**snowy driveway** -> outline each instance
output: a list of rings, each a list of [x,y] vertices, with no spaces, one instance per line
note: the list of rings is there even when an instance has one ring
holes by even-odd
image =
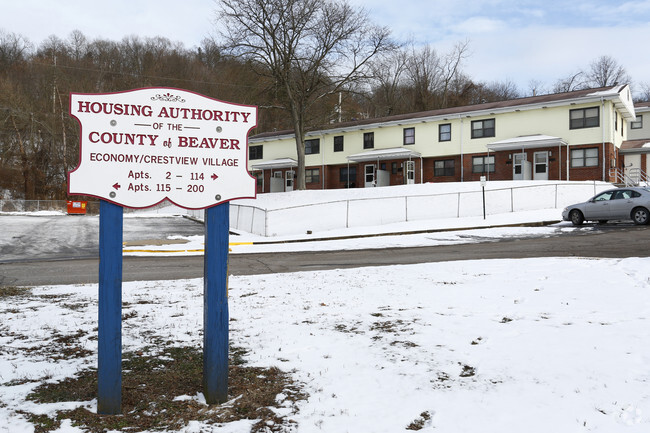
[[[35,216],[21,215],[0,215],[0,262],[30,259],[56,259],[98,257],[99,216],[39,215]],[[203,235],[204,227],[203,225],[179,216],[157,217],[130,217],[125,214],[123,236],[125,241],[147,239],[164,239],[171,235],[186,236]]]

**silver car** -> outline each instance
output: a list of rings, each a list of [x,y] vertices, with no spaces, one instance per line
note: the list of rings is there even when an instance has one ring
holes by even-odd
[[[585,221],[598,221],[602,223],[612,220],[631,220],[638,225],[644,225],[648,223],[650,219],[650,188],[636,187],[626,187],[608,190],[598,194],[586,202],[570,205],[563,210],[562,216],[564,221],[570,221],[576,226],[580,225]]]

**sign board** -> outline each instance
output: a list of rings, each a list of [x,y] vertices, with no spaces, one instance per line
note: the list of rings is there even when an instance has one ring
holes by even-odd
[[[191,209],[207,208],[236,198],[254,198],[256,193],[255,180],[247,171],[248,153],[247,134],[257,123],[257,107],[223,102],[184,90],[168,88],[146,88],[117,93],[95,94],[72,93],[70,99],[70,114],[80,122],[80,161],[76,169],[69,173],[68,193],[94,196],[125,207],[140,208],[153,206],[166,198],[178,206]]]

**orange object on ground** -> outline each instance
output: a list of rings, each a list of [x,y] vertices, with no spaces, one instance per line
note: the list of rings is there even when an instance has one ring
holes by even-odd
[[[67,213],[70,214],[86,214],[87,201],[67,201]]]

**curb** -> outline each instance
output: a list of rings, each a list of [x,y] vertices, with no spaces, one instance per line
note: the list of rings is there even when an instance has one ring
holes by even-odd
[[[300,243],[330,241],[389,236],[395,236],[421,234],[484,229],[514,227],[541,227],[559,223],[562,220],[550,220],[537,222],[494,225],[465,227],[434,229],[381,233],[340,236],[302,239],[295,239],[271,241],[235,242],[230,242],[228,246],[257,245],[266,245]],[[127,250],[123,250],[123,253],[185,253],[190,252],[195,253],[204,252],[204,249],[179,250],[160,250],[131,249]],[[202,224],[202,221],[191,217],[186,217]],[[238,234],[230,232],[234,235]]]
[[[383,233],[352,235],[332,237],[284,240],[251,242],[250,244],[256,245],[279,244],[312,242],[338,240],[344,240],[360,238],[366,238],[388,236],[395,236],[419,234],[456,231],[472,230],[496,228],[515,227],[541,227],[559,223],[562,220],[553,220],[551,221],[546,221],[526,223],[519,223],[496,225],[481,226],[465,227],[421,230]]]

